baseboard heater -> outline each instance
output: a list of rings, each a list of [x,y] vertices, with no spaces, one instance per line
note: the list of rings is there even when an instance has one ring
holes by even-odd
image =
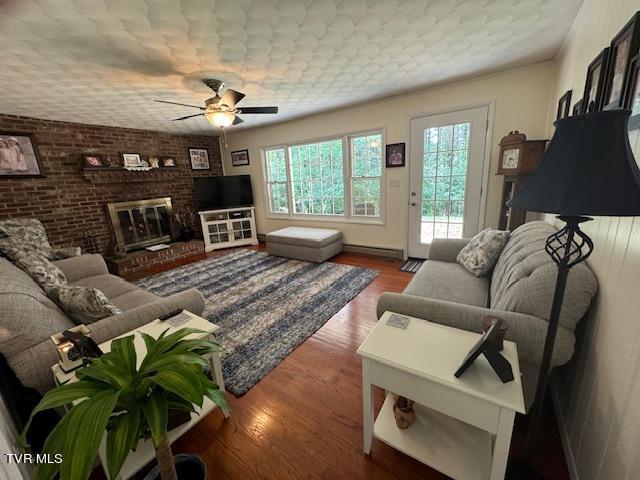
[[[377,247],[365,246],[349,244],[343,244],[344,251],[352,253],[358,253],[382,257],[399,259],[403,259],[404,251],[401,249],[396,249]],[[266,242],[266,234],[257,234],[259,242],[264,243]]]

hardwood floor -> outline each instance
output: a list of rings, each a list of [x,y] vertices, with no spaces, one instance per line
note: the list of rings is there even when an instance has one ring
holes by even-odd
[[[376,301],[384,291],[402,291],[413,275],[399,271],[401,261],[356,254],[344,253],[334,258],[335,262],[378,269],[380,276],[283,361],[244,396],[236,398],[229,394],[234,420],[225,421],[220,412],[214,411],[174,444],[174,453],[196,453],[206,461],[210,478],[223,479],[423,479],[448,478],[375,439],[370,457],[362,453],[361,369],[356,350],[376,322]],[[558,433],[554,428],[555,420],[550,411],[544,428],[543,451],[539,465],[546,477],[552,479],[568,479]],[[522,443],[525,422],[518,418],[513,444],[516,450]],[[376,401],[378,409],[382,402],[382,392],[378,392]]]

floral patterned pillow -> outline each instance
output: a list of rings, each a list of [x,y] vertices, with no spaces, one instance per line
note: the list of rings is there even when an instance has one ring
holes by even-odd
[[[483,276],[491,272],[499,257],[509,238],[510,232],[490,229],[485,229],[476,235],[459,253],[456,260],[460,264],[472,274],[477,277]]]
[[[58,306],[78,324],[89,324],[101,319],[121,313],[121,310],[114,306],[104,293],[97,289],[79,286],[64,285],[55,287],[49,290],[48,295]]]
[[[22,255],[18,256],[14,262],[16,266],[24,271],[47,293],[54,287],[67,285],[67,279],[62,271],[43,256],[34,251],[26,250]]]

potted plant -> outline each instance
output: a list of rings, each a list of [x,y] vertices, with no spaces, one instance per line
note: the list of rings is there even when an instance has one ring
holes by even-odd
[[[193,212],[183,211],[182,212],[178,212],[174,215],[176,221],[180,226],[180,231],[179,240],[186,242],[190,241],[193,237],[193,233],[192,224],[195,218],[195,214]]]
[[[152,439],[158,462],[157,472],[162,480],[175,480],[181,478],[196,479],[192,471],[200,471],[200,478],[206,478],[206,470],[200,457],[179,455],[178,470],[184,468],[190,471],[183,476],[178,475],[167,434],[168,411],[195,412],[194,405],[202,406],[204,397],[208,397],[226,413],[229,409],[224,392],[204,374],[204,370],[208,363],[202,356],[220,350],[219,345],[206,339],[185,339],[189,335],[203,332],[185,327],[169,335],[161,334],[158,339],[142,333],[147,352],[138,368],[133,335],[111,341],[111,351],[98,358],[88,360],[89,364],[75,373],[78,381],[60,386],[46,393],[32,413],[31,418],[40,411],[74,403],[47,438],[42,453],[61,456],[62,463],[43,463],[38,465],[37,478],[50,480],[59,472],[61,480],[85,480],[90,476],[102,436],[107,432],[106,445],[107,473],[111,479],[116,478],[131,450],[135,448],[141,439]],[[21,437],[24,445],[30,419]],[[200,461],[200,465],[192,465],[193,457]]]

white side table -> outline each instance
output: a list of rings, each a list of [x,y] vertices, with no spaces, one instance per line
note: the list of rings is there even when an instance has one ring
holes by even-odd
[[[453,374],[481,335],[411,317],[406,330],[385,324],[391,313],[387,311],[357,351],[362,358],[364,434],[364,452],[369,455],[373,436],[408,455],[455,479],[466,480],[485,479],[496,480],[504,478],[509,450],[515,413],[525,411],[516,345],[505,340],[502,353],[511,364],[515,380],[503,385],[484,357],[480,356],[459,380]],[[417,421],[405,431],[396,426],[393,410],[393,392],[415,401]],[[373,407],[373,385],[389,392],[376,419]]]
[[[207,338],[215,342],[215,333],[220,327],[199,316],[184,310],[191,318],[186,322],[176,327],[171,327],[168,323],[156,320],[141,326],[116,338],[135,335],[134,342],[137,358],[138,368],[147,351],[141,333],[146,333],[157,339],[162,332],[168,329],[167,335],[183,328],[195,328],[203,331],[203,333],[190,335],[185,339],[194,339]],[[135,451],[129,454],[116,480],[125,480],[130,478],[149,462],[155,458],[155,450],[151,441],[140,441]],[[169,440],[171,444],[189,430],[209,413],[217,407],[209,398],[204,398],[202,408],[195,406],[196,412],[191,414],[191,420],[175,428],[168,432]],[[214,352],[208,357],[214,380],[221,390],[225,389],[219,352]],[[56,384],[76,381],[75,372],[65,373],[58,364],[51,366]],[[101,441],[98,454],[105,473],[107,473],[106,450],[106,434]],[[99,345],[100,349],[105,353],[110,352],[112,339]]]

